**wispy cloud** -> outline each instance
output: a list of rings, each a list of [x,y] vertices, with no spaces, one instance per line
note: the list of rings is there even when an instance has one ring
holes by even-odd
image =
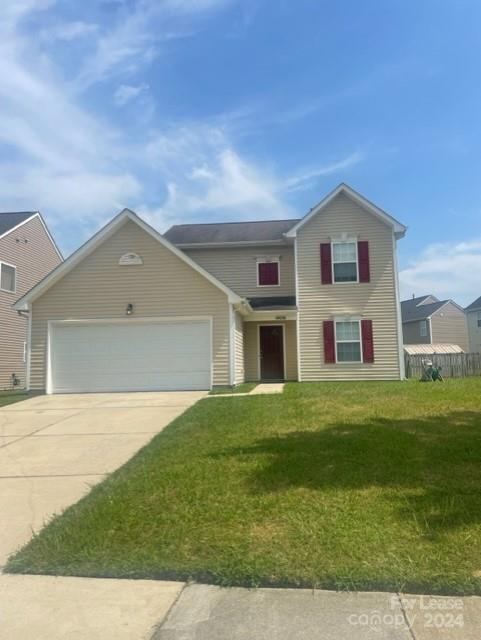
[[[99,29],[99,25],[94,23],[89,23],[81,21],[73,21],[71,22],[62,22],[40,32],[40,37],[45,40],[56,40],[71,41],[80,38],[84,38],[98,33]]]
[[[3,207],[45,209],[58,220],[94,219],[140,193],[140,182],[121,161],[119,134],[107,124],[90,115],[70,98],[48,64],[37,63],[37,49],[28,49],[29,44],[17,30],[18,22],[28,14],[28,3],[24,2],[22,8],[10,13],[11,21],[3,26],[0,50],[0,143],[11,152],[4,155],[0,165],[0,189]],[[39,2],[31,2],[29,9],[39,11]]]
[[[9,18],[0,24],[0,144],[8,151],[0,157],[0,188],[2,208],[43,209],[65,249],[70,250],[117,210],[127,205],[147,216],[161,230],[173,221],[202,219],[255,218],[277,218],[294,215],[289,200],[290,192],[308,188],[323,176],[344,170],[362,159],[360,152],[286,176],[280,168],[266,167],[245,151],[242,127],[249,114],[245,109],[195,120],[178,121],[153,130],[142,121],[139,113],[156,107],[147,85],[138,80],[120,83],[113,100],[119,107],[137,99],[129,121],[137,120],[135,130],[114,125],[112,115],[102,117],[86,106],[85,96],[62,76],[62,68],[42,39],[26,37],[23,25],[54,5],[54,0],[12,0],[7,3],[5,14]],[[163,17],[175,16],[175,21],[163,21],[160,39],[168,37],[170,27],[182,28],[186,34],[192,23],[188,18],[225,6],[231,0],[168,0],[161,2],[138,0],[132,10],[132,3],[117,3],[111,7],[116,17],[112,28],[85,29],[83,21],[56,22],[57,37],[65,40],[87,36],[75,49],[85,87],[145,62],[152,47],[158,45],[155,26],[148,19],[160,6]],[[122,121],[124,115],[120,110],[114,114]],[[40,24],[51,24],[51,16]]]
[[[481,294],[479,273],[481,273],[481,238],[466,242],[430,244],[421,254],[418,259],[414,260],[404,269],[400,271],[401,294],[403,298],[410,298],[412,294],[421,295],[431,293],[442,299],[449,298],[454,298],[456,302],[465,305],[471,302]]]
[[[149,85],[146,83],[142,83],[138,85],[129,85],[123,84],[118,87],[114,94],[114,101],[117,106],[123,106],[132,100],[136,98],[141,94],[149,89]]]
[[[162,45],[168,41],[187,37],[196,32],[192,19],[210,11],[230,4],[230,0],[165,0],[161,2],[156,0],[137,0],[133,9],[127,9],[121,5],[117,12],[111,28],[104,33],[99,34],[94,51],[84,62],[76,82],[78,89],[84,90],[96,83],[120,75],[133,74],[140,66],[150,63],[161,53]]]
[[[284,183],[284,191],[296,191],[310,189],[317,180],[321,177],[339,172],[357,164],[364,160],[364,154],[360,152],[355,152],[341,160],[312,169],[305,170],[297,174],[286,179]]]
[[[155,216],[163,221],[193,218],[200,214],[216,217],[236,216],[241,218],[262,216],[275,218],[290,214],[291,210],[281,197],[281,182],[276,177],[239,154],[224,130],[220,127],[191,123],[155,135],[146,148],[146,160],[161,173],[166,182],[167,194],[164,202],[155,210]]]

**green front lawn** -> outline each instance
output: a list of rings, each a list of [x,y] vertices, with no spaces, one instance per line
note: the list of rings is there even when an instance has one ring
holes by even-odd
[[[28,395],[25,391],[21,390],[22,391],[16,391],[18,390],[13,391],[7,390],[9,391],[0,391],[0,407],[20,401],[27,399]]]
[[[121,469],[45,529],[7,564],[10,572],[121,577],[187,579],[223,584],[312,586],[345,589],[378,589],[457,594],[481,594],[481,377],[437,383],[351,383],[287,384],[283,395],[205,399],[180,417]]]

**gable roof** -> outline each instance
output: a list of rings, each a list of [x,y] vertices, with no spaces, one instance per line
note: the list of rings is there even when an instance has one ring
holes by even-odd
[[[446,304],[447,301],[438,301],[433,303],[423,304],[415,301],[419,299],[401,301],[402,322],[407,322],[420,320],[428,318],[436,311]]]
[[[464,310],[456,303],[450,299],[439,301],[434,295],[427,295],[425,296],[419,297],[403,301],[401,303],[402,322],[409,322],[427,319],[447,304],[453,305],[463,312]],[[426,303],[424,301],[431,298],[436,302]]]
[[[468,311],[481,310],[481,296],[480,296],[468,306],[465,309],[465,311]]]
[[[319,213],[333,201],[338,195],[343,194],[360,206],[388,225],[393,228],[396,238],[402,238],[405,234],[407,228],[394,218],[368,200],[345,183],[341,183],[314,207],[286,233],[286,237],[295,237],[298,230],[304,226],[310,219]]]
[[[31,211],[25,211],[23,212],[0,212],[0,237],[5,235],[37,214],[37,212]]]
[[[38,218],[46,234],[59,257],[63,261],[63,255],[49,231],[45,222],[40,212],[38,210],[33,212],[0,212],[0,239],[8,235],[34,218]]]
[[[13,306],[15,310],[26,310],[32,302],[52,286],[110,237],[116,231],[128,221],[132,221],[162,245],[221,290],[227,295],[229,302],[236,304],[242,303],[243,299],[172,244],[131,210],[124,209],[71,255],[17,301]]]
[[[284,234],[297,223],[299,219],[250,221],[233,222],[174,225],[164,233],[164,237],[177,246],[193,245],[211,245],[231,243],[284,243]]]

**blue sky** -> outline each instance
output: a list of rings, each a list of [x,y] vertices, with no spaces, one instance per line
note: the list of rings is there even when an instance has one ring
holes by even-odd
[[[300,217],[339,182],[346,182],[410,227],[406,238],[399,243],[402,295],[433,293],[467,303],[481,294],[481,45],[479,34],[481,4],[476,0],[388,0],[339,1],[304,0],[32,0],[3,0],[0,21],[0,210],[41,209],[62,249],[67,255],[124,206],[131,207],[162,232],[175,222]]]

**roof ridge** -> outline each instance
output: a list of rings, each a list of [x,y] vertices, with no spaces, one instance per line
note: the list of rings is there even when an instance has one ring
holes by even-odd
[[[22,215],[26,215],[27,213],[33,216],[36,213],[41,213],[38,211],[0,211],[0,216],[14,216],[18,215],[18,216]]]
[[[185,223],[173,225],[169,228],[179,227],[194,226],[207,226],[211,225],[234,224],[252,224],[256,223],[277,222],[291,222],[296,221],[301,219],[299,218],[289,218],[287,219],[273,219],[257,220],[235,221],[218,222],[200,223]]]

